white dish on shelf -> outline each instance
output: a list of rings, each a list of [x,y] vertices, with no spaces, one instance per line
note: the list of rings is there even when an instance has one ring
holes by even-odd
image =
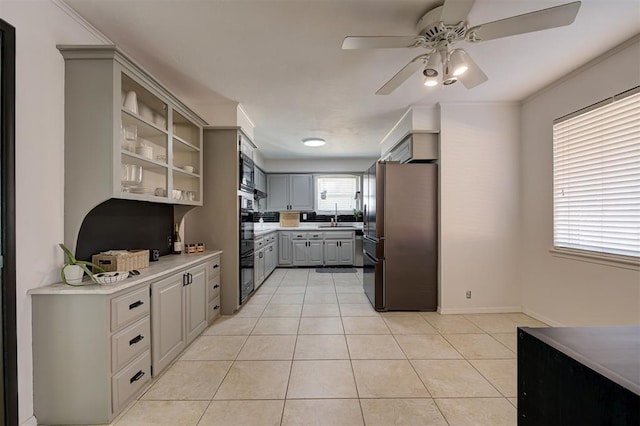
[[[192,173],[194,173],[195,169],[194,166],[184,166],[181,168],[187,172]]]
[[[103,284],[114,284],[122,281],[128,278],[130,275],[129,271],[114,271],[112,272],[107,272],[94,274],[94,277],[98,283]]]

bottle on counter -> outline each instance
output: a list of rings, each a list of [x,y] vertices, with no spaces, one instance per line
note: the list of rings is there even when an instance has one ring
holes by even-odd
[[[175,223],[175,230],[173,238],[173,242],[172,253],[175,254],[181,254],[182,252],[182,242],[179,233],[179,224]]]

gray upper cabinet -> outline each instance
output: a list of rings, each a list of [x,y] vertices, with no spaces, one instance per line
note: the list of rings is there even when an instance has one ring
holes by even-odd
[[[271,174],[267,176],[267,207],[269,211],[280,211],[289,209],[289,175]]]
[[[269,174],[267,177],[268,211],[296,210],[301,211],[313,210],[313,176],[309,174]]]
[[[439,157],[439,135],[436,133],[412,133],[405,138],[391,149],[383,158],[386,161],[405,163],[413,161],[422,161],[437,160]]]
[[[255,170],[255,174],[254,178],[255,182],[255,188],[260,191],[267,192],[267,187],[266,176],[264,172],[256,166]]]
[[[313,179],[312,175],[290,175],[290,202],[291,210],[313,210]]]
[[[65,242],[74,252],[79,229],[87,213],[104,201],[115,198],[195,206],[202,205],[202,128],[206,123],[168,91],[156,80],[113,46],[58,46],[65,60]]]

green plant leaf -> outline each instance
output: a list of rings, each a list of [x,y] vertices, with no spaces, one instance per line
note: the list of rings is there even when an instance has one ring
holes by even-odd
[[[94,268],[100,272],[107,272],[101,267],[100,266],[88,261],[76,261],[76,264],[81,265],[85,265],[90,266],[93,268]]]
[[[89,269],[85,263],[87,263],[83,261],[77,263],[85,272],[90,277],[93,282],[97,283],[97,281],[94,276],[94,275]]]
[[[77,261],[71,252],[63,243],[59,243],[59,245],[65,254],[67,258],[67,263],[70,264],[75,264]]]

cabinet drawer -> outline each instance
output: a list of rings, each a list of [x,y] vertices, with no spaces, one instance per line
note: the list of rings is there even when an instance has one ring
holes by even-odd
[[[208,303],[207,314],[208,323],[210,324],[217,318],[221,315],[220,304],[220,298],[216,297],[213,301]]]
[[[220,258],[218,255],[214,260],[208,263],[207,264],[207,281],[211,281],[215,279],[219,281],[220,271]]]
[[[307,234],[307,238],[311,240],[318,239],[322,239],[323,237],[323,233],[321,232],[310,232],[308,233]]]
[[[111,300],[111,328],[113,332],[124,325],[144,316],[149,314],[150,310],[150,300],[148,286],[115,298]]]
[[[220,293],[220,283],[219,279],[207,283],[207,295],[208,293],[207,301],[210,302],[214,299],[219,297]]]
[[[148,315],[141,320],[112,336],[111,346],[112,356],[112,371],[115,372],[132,360],[132,359],[149,349],[150,345],[150,321]]]
[[[151,362],[150,351],[147,351],[124,369],[112,377],[112,407],[115,414],[133,398],[137,395],[138,391],[150,380],[151,376],[150,372]]]
[[[324,237],[326,239],[353,239],[354,237],[354,232],[352,231],[328,231],[330,232],[325,232]]]

